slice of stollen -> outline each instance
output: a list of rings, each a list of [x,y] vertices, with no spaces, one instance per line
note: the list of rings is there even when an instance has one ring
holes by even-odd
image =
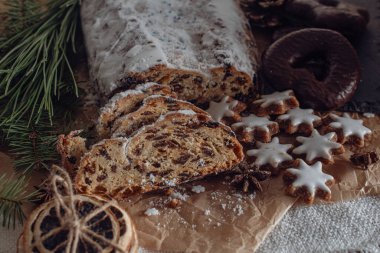
[[[153,124],[142,128],[130,138],[121,138],[107,139],[93,146],[89,152],[85,154],[81,160],[75,182],[77,190],[84,193],[105,195],[120,199],[137,192],[144,192],[171,187],[209,175],[229,170],[243,160],[244,156],[242,147],[229,127],[213,121],[209,116],[189,110],[171,112],[161,117]]]
[[[170,97],[157,95],[153,95],[146,98],[143,103],[138,110],[137,110],[117,119],[113,125],[112,134],[112,138],[119,137],[129,137],[136,131],[142,127],[148,125],[152,124],[158,120],[160,116],[172,112],[182,110],[191,110],[197,113],[201,114],[208,115],[208,113],[194,105],[188,102],[180,100],[175,99]]]
[[[166,85],[162,85],[154,83],[147,83],[139,85],[134,89],[122,92],[117,94],[113,96],[105,106],[101,108],[97,126],[97,132],[100,138],[110,138],[110,131],[112,128],[114,122],[117,118],[127,114],[134,111],[139,108],[143,100],[147,97],[151,95],[162,95],[171,97],[176,98],[176,94],[172,92],[170,87]]]

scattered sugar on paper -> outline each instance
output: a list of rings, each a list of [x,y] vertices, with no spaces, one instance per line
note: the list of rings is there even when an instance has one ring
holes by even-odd
[[[147,216],[155,216],[160,215],[160,212],[155,208],[150,208],[148,209],[143,213]]]
[[[244,214],[244,213],[243,209],[241,205],[236,205],[233,209],[233,211],[238,215],[236,216],[240,216]]]
[[[184,193],[183,194],[179,192],[173,192],[170,196],[171,198],[175,198],[180,200],[185,201],[188,199],[189,195],[188,195]]]
[[[204,187],[201,185],[197,185],[192,187],[192,192],[199,193],[197,194],[204,192],[205,192],[205,187]]]

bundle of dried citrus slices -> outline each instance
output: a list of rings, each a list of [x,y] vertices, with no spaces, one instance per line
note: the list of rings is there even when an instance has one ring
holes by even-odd
[[[35,209],[26,222],[23,233],[20,239],[20,246],[24,253],[38,253],[93,252],[100,253],[138,252],[138,244],[135,229],[129,216],[115,201],[106,200],[98,197],[83,195],[75,195],[68,174],[63,170],[54,166],[54,172],[52,177],[53,199]]]

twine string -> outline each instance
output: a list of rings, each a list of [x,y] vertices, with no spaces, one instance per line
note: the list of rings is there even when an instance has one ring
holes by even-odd
[[[71,178],[65,170],[57,166],[53,166],[52,171],[51,184],[53,192],[53,197],[55,204],[56,214],[60,221],[60,224],[65,224],[70,230],[67,243],[66,252],[70,253],[77,252],[79,244],[81,238],[93,244],[96,248],[101,250],[105,248],[97,241],[101,241],[103,245],[105,244],[109,247],[111,247],[118,252],[124,253],[126,250],[121,248],[117,243],[118,242],[111,241],[98,234],[86,227],[86,222],[100,213],[105,212],[114,204],[113,200],[95,209],[86,217],[82,220],[79,218],[75,207],[74,194]],[[93,238],[98,240],[91,239]]]

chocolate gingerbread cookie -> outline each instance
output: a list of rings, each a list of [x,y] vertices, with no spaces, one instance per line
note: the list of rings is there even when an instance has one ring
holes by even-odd
[[[355,51],[347,39],[337,32],[331,30],[314,28],[309,28],[293,32],[281,38],[272,44],[267,50],[263,56],[263,73],[266,80],[277,90],[285,90],[292,89],[303,106],[318,110],[327,110],[340,107],[352,98],[356,90],[360,80],[360,65]]]

